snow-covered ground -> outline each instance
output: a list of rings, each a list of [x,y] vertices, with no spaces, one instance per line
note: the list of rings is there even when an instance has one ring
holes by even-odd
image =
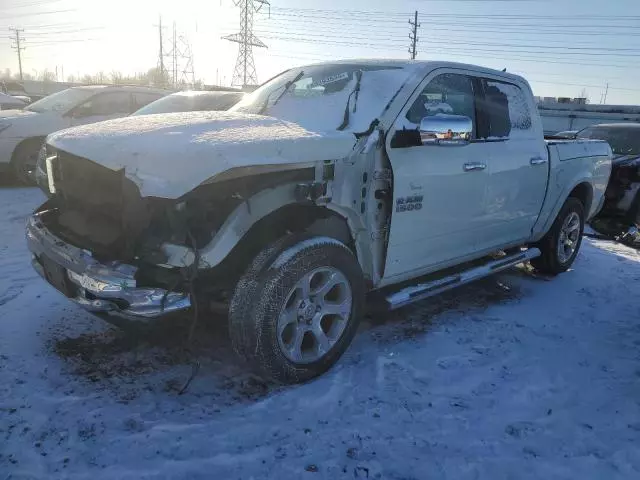
[[[586,239],[575,269],[551,281],[532,277],[523,268],[385,316],[368,318],[347,354],[332,371],[309,384],[277,388],[253,377],[230,352],[221,328],[202,325],[194,347],[203,366],[184,396],[176,393],[191,371],[190,360],[179,345],[180,331],[160,329],[145,341],[124,336],[70,304],[32,272],[23,238],[24,218],[43,198],[35,189],[0,188],[0,479],[227,479],[368,478],[391,479],[640,479],[640,253],[613,243]]]

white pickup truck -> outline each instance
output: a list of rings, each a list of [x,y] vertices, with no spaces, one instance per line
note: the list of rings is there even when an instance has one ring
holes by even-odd
[[[27,222],[27,239],[36,270],[71,300],[112,322],[137,320],[143,322],[192,307],[203,318],[211,305],[227,308],[230,335],[234,348],[264,374],[282,382],[304,381],[322,373],[337,361],[355,335],[367,298],[383,299],[390,310],[529,260],[541,272],[552,275],[568,270],[579,251],[584,222],[600,210],[611,167],[611,148],[603,141],[545,141],[530,87],[522,77],[475,66],[440,62],[359,60],[318,64],[289,70],[267,82],[228,112],[195,112],[126,118],[73,128],[50,135],[38,171],[50,198]]]

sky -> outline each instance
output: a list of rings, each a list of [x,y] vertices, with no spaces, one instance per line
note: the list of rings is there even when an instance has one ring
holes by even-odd
[[[604,102],[611,104],[640,104],[640,0],[350,0],[271,0],[271,7],[264,6],[254,17],[254,33],[268,48],[253,48],[258,81],[262,82],[289,67],[341,58],[409,58],[409,21],[417,10],[419,20],[417,58],[425,60],[446,60],[477,64],[521,74],[529,80],[536,95],[577,97],[586,94],[592,104]],[[239,46],[220,38],[239,31],[240,9],[230,0],[0,0],[0,65],[0,70],[18,71],[17,52],[11,48],[11,27],[24,28],[23,70],[34,74],[43,70],[58,71],[59,77],[117,71],[127,74],[144,71],[158,64],[159,40],[158,18],[162,17],[165,52],[171,50],[174,21],[178,38],[183,38],[191,46],[195,75],[209,84],[230,85]]]

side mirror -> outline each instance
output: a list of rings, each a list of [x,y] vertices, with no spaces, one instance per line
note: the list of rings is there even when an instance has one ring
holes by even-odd
[[[473,124],[471,118],[459,115],[441,114],[425,117],[421,120],[419,129],[421,141],[423,145],[465,145],[469,143],[473,129]]]

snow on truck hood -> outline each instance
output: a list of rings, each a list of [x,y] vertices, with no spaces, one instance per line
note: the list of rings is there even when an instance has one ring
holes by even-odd
[[[187,193],[209,178],[235,167],[300,163],[343,158],[349,154],[356,141],[354,135],[346,132],[316,132],[307,130],[297,124],[266,116],[227,112],[187,112],[127,117],[68,129],[49,135],[47,142],[55,148],[90,160],[113,170],[125,169],[125,175],[137,184],[142,196],[177,198]]]

